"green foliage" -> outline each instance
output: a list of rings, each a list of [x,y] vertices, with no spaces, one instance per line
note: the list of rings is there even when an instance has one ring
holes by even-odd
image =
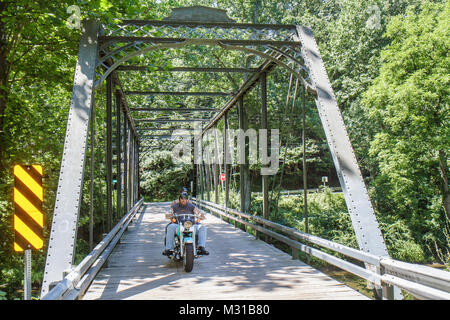
[[[332,193],[330,188],[323,188],[318,192],[312,193],[308,193],[307,199],[308,205],[308,232],[317,236],[349,246],[357,247],[356,240],[351,223],[350,217],[348,213],[344,198],[342,193]],[[304,202],[303,195],[281,196],[278,206],[278,213],[276,217],[271,217],[272,221],[291,227],[296,228],[305,232],[305,225]],[[262,215],[262,197],[252,196],[252,204],[251,213],[257,215]]]
[[[369,156],[377,161],[379,173],[374,180],[375,195],[378,209],[382,215],[392,212],[411,229],[411,237],[420,242],[423,247],[432,248],[436,242],[441,249],[446,245],[444,229],[436,226],[445,226],[446,214],[448,220],[448,194],[443,185],[448,183],[448,153],[450,149],[449,86],[450,61],[448,56],[449,42],[449,4],[425,2],[418,6],[409,7],[404,15],[393,18],[387,27],[385,37],[391,39],[391,43],[381,52],[382,65],[379,74],[364,96],[364,108],[370,120],[377,124],[379,129],[370,144]],[[436,204],[440,195],[441,206]],[[411,248],[419,256],[418,250]]]
[[[76,246],[76,251],[74,259],[74,265],[78,265],[86,256],[91,251],[89,247],[89,243],[86,241],[82,239],[77,239]]]
[[[332,193],[329,188],[323,188],[318,192],[308,194],[308,233],[354,248],[358,247],[351,220],[346,206],[344,197],[342,193]],[[413,263],[423,263],[428,262],[422,244],[413,237],[413,231],[408,224],[396,217],[392,216],[378,216],[380,226],[389,253],[392,258]],[[303,195],[299,196],[282,196],[279,203],[279,213],[276,217],[272,217],[273,221],[305,232],[305,225],[304,204]],[[262,215],[262,197],[254,197],[252,200],[252,213],[258,215]]]
[[[403,220],[395,220],[397,221],[388,222],[380,221],[380,227],[390,254],[392,258],[413,263],[421,263],[425,262],[425,253],[420,244],[416,242],[408,225]]]
[[[308,207],[308,232],[323,238],[353,247],[357,246],[356,240],[350,218],[347,209],[344,198],[342,193],[333,194],[329,188],[325,188],[316,193],[311,193],[307,195]],[[301,222],[299,226],[301,230],[305,231],[304,202],[303,196],[289,196],[281,198],[279,205],[281,215],[286,215],[292,219],[291,215],[294,214],[299,218]]]
[[[180,188],[184,186],[189,189],[192,171],[191,166],[183,163],[175,163],[172,159],[171,152],[167,151],[163,151],[159,152],[156,152],[150,155],[143,161],[142,166],[141,184],[142,192],[147,201],[171,201],[177,198]]]
[[[12,166],[17,163],[31,164],[38,163],[44,167],[44,189],[45,237],[49,235],[63,147],[68,109],[72,92],[73,74],[76,61],[80,34],[79,30],[69,28],[66,23],[69,15],[66,11],[73,1],[25,1],[0,1],[0,196],[0,289],[4,291],[8,299],[20,298],[18,291],[23,285],[23,263],[21,255],[13,252],[13,242],[12,219],[13,215],[12,194],[13,185]],[[99,1],[79,1],[75,3],[81,10],[81,19],[89,17],[105,21],[114,17],[126,16],[128,7],[137,7],[131,3],[101,0]],[[43,275],[46,247],[41,252],[33,254],[33,281],[40,284]],[[143,10],[145,17],[151,17],[153,11]],[[99,173],[98,181],[104,182]],[[146,2],[141,5],[146,8]]]

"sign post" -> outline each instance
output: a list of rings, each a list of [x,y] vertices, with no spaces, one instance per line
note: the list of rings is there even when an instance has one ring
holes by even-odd
[[[226,194],[225,187],[224,183],[226,179],[226,175],[225,173],[221,173],[220,175],[220,179],[222,183],[223,196],[225,211],[225,213],[227,213],[227,209],[226,204],[227,206],[226,199]]]
[[[43,246],[43,196],[42,177],[43,173],[42,166],[38,165],[14,165],[14,205],[15,209],[14,218],[14,250],[17,252],[24,252],[24,300],[31,300],[31,250],[40,250]]]
[[[31,300],[31,249],[27,249],[26,248],[24,258],[25,256],[24,267],[24,300]]]
[[[327,181],[328,183],[328,176],[322,176],[323,187],[324,186],[325,188]]]

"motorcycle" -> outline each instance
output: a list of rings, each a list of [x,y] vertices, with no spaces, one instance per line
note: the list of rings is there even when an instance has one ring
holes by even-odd
[[[174,251],[173,255],[169,256],[175,262],[179,261],[183,261],[184,270],[187,272],[191,272],[193,268],[194,259],[199,257],[196,252],[197,242],[197,237],[194,225],[199,217],[194,214],[180,214],[172,216],[172,223],[178,223],[174,244]]]

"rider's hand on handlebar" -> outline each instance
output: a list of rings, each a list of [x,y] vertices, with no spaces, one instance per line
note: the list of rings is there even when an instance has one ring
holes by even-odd
[[[198,220],[202,220],[206,219],[206,216],[197,208],[194,209],[194,213],[195,215],[197,220],[200,221]]]
[[[206,218],[206,216],[204,214],[200,213],[199,213],[197,214],[196,215],[196,219],[201,220],[207,219]]]

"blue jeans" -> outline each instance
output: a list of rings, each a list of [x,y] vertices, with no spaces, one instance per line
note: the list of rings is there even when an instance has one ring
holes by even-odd
[[[165,249],[168,250],[173,250],[174,248],[174,241],[178,224],[172,223],[168,225],[167,224],[166,230]],[[194,226],[198,242],[198,246],[200,246],[205,247],[207,232],[206,228],[204,225],[200,224],[195,224]]]

